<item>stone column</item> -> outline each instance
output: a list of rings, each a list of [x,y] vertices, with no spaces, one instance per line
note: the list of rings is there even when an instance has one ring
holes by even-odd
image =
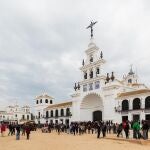
[[[90,75],[88,74],[90,74],[90,70],[87,70],[87,79],[90,79]]]
[[[133,108],[133,100],[130,99],[129,102],[129,110],[132,110]]]
[[[128,120],[131,121],[133,119],[132,116],[131,112],[129,112],[128,115]]]
[[[141,108],[144,109],[145,109],[145,99],[143,98],[141,98]]]
[[[140,114],[140,120],[145,120],[145,114],[143,109]]]
[[[93,70],[93,78],[97,77],[96,76],[96,68],[91,69]]]

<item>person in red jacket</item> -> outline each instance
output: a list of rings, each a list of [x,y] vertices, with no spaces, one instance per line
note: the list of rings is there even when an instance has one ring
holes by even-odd
[[[2,123],[1,128],[1,136],[4,137],[4,132],[6,131],[6,127],[4,123]]]

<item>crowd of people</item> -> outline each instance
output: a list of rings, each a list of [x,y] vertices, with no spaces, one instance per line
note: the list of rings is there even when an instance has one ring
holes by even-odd
[[[126,121],[121,122],[123,123],[117,124],[119,123],[114,123],[111,121],[105,121],[107,122],[101,121],[97,121],[93,122],[89,121],[90,122],[73,122],[69,125],[63,124],[64,123],[54,124],[50,124],[46,123],[42,129],[42,132],[50,132],[54,130],[59,134],[62,132],[71,133],[69,134],[77,135],[81,135],[85,133],[92,134],[96,133],[98,139],[102,135],[103,139],[108,134],[116,134],[117,137],[123,136],[124,133],[126,139],[129,139],[129,135],[134,138],[137,139],[141,139],[141,138],[145,140],[148,139],[148,134],[150,126],[148,122],[149,121],[142,121],[141,123],[138,121],[130,121],[132,122]],[[134,135],[131,135],[132,134]]]
[[[39,125],[33,124],[24,124],[20,125],[16,123],[11,123],[7,125],[3,123],[0,124],[0,129],[2,138],[5,134],[6,128],[8,128],[8,136],[16,136],[16,140],[20,140],[20,136],[25,136],[26,134],[26,139],[29,140],[31,131],[34,130],[36,131],[36,128],[39,127],[42,131],[43,132],[47,132],[52,133],[50,132],[55,131],[59,134],[62,132],[75,135],[90,134],[96,134],[97,138],[103,137],[104,138],[109,134],[113,134],[117,136],[118,138],[121,136],[125,135],[125,139],[129,139],[129,136],[134,138],[137,139],[142,139],[146,140],[150,137],[148,137],[148,133],[150,128],[150,125],[148,121],[142,121],[141,123],[137,121],[130,121],[132,122],[126,121],[121,122],[123,123],[117,124],[119,123],[114,123],[111,121],[97,121],[93,122],[90,121],[86,122],[71,122],[70,126],[69,124],[57,123],[58,124],[49,123],[48,125],[48,121],[46,124],[38,126]]]
[[[11,123],[7,124],[2,122],[0,125],[1,136],[3,137],[7,135],[5,135],[6,133],[6,129],[8,129],[8,136],[16,136],[16,140],[20,140],[20,136],[26,136],[26,139],[29,140],[31,131],[32,129],[30,124],[24,124],[20,125],[17,123]]]

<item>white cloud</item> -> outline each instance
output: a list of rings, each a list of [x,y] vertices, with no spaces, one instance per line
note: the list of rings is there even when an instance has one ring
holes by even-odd
[[[85,56],[84,51],[87,47],[89,40],[89,31],[85,29],[91,19],[99,21],[94,28],[94,32],[95,42],[103,52],[107,62],[106,67],[106,71],[110,72],[113,71],[121,78],[123,74],[128,72],[130,64],[134,64],[134,68],[137,68],[141,81],[145,82],[149,85],[150,80],[149,78],[150,70],[148,69],[150,64],[149,61],[150,53],[149,49],[150,45],[149,41],[150,27],[149,15],[150,16],[149,0],[127,0],[123,1],[117,0],[86,0],[75,0],[77,1],[69,0],[31,0],[27,1],[21,0],[12,0],[14,1],[4,0],[6,1],[0,1],[0,70],[1,74],[0,79],[0,84],[1,104],[5,105],[16,99],[22,103],[32,103],[34,97],[44,91],[46,91],[57,99],[60,100],[69,98],[69,94],[73,91],[73,84],[79,80],[81,74],[79,70],[82,60]]]

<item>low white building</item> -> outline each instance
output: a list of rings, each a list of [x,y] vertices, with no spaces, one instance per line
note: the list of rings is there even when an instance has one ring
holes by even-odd
[[[68,101],[66,102],[62,102],[57,104],[51,105],[44,109],[44,114],[45,114],[44,118],[45,118],[47,122],[52,123],[60,123],[69,124],[69,121],[71,117],[72,107],[72,101]]]
[[[150,120],[150,89],[145,86],[145,85],[138,82],[139,80],[137,75],[132,71],[132,66],[128,74],[121,79],[118,79],[113,72],[113,70],[110,70],[110,73],[106,73],[105,69],[105,65],[106,61],[103,57],[103,52],[98,49],[92,38],[86,50],[85,49],[86,59],[82,63],[80,69],[82,73],[81,81],[77,82],[74,87],[75,91],[71,96],[71,100],[69,102],[56,104],[50,103],[45,103],[46,99],[54,99],[46,95],[40,96],[35,99],[35,108],[37,117],[42,117],[42,119],[37,118],[36,121],[40,123],[44,123],[47,121],[56,123],[60,121],[67,123],[71,121],[82,121],[111,120],[114,122],[120,122],[123,120],[146,120],[144,119]],[[67,108],[69,109],[69,116],[64,115]],[[42,103],[38,103],[42,100]]]
[[[21,107],[18,105],[10,105],[12,106],[7,106],[5,110],[4,111],[0,111],[0,121],[9,122],[16,122],[21,123],[19,122],[31,120],[31,112],[30,107],[26,105],[26,106]]]
[[[35,117],[35,122],[40,124],[41,123],[45,123],[45,117],[46,115],[44,109],[48,107],[48,106],[53,104],[53,102],[54,98],[50,96],[49,96],[45,93],[39,96],[36,96],[34,105],[35,115],[34,113]]]

